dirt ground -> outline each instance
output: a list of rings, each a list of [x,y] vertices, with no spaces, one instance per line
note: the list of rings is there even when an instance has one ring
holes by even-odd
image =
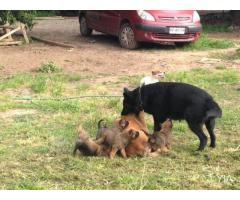
[[[179,70],[200,67],[213,67],[222,64],[217,60],[212,60],[206,59],[212,52],[231,51],[234,49],[205,51],[196,51],[192,52],[174,48],[170,46],[156,45],[149,44],[143,46],[139,49],[134,51],[123,49],[119,46],[117,38],[99,33],[95,32],[93,36],[86,38],[81,37],[79,33],[79,24],[77,18],[66,18],[62,20],[38,20],[31,34],[44,38],[68,44],[74,45],[75,49],[68,49],[55,46],[51,46],[38,42],[34,42],[29,45],[6,47],[0,47],[0,73],[7,75],[22,72],[29,72],[34,69],[39,67],[42,63],[46,63],[52,61],[67,71],[77,73],[87,72],[94,73],[104,73],[113,76],[123,75],[150,74],[152,70],[159,70],[166,71]],[[227,34],[219,34],[211,35],[211,37],[222,38],[230,38],[240,40],[239,34],[225,33]],[[239,61],[229,62],[231,67],[239,67]]]

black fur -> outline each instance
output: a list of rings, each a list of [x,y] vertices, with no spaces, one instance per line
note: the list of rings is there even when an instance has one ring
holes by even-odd
[[[164,122],[168,118],[175,120],[185,119],[188,124],[190,129],[199,137],[200,143],[198,150],[203,150],[207,142],[207,138],[202,129],[203,124],[205,124],[210,136],[211,140],[210,147],[215,147],[215,133],[214,135],[215,118],[221,117],[222,111],[219,106],[207,92],[195,86],[183,83],[165,82],[161,82],[157,83],[151,84],[145,86],[139,87],[131,91],[125,88],[123,95],[124,95],[122,115],[126,115],[130,113],[138,114],[143,108],[145,112],[153,115],[154,123],[154,130],[159,132],[160,128],[160,123]]]

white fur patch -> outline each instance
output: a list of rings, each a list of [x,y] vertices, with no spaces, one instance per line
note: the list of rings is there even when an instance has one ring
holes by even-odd
[[[147,85],[159,82],[159,80],[155,78],[150,76],[145,76],[147,77],[142,78],[140,82],[140,86]]]

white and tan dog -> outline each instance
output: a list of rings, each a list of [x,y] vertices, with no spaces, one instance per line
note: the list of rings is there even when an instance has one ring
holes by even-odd
[[[159,80],[163,80],[165,76],[165,72],[159,71],[152,71],[152,76],[145,76],[145,77],[141,79],[140,83],[140,87],[146,85],[152,84],[161,81]]]

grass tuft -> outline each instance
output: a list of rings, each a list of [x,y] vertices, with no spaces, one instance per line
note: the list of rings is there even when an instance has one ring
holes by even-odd
[[[62,69],[55,64],[51,61],[47,63],[43,63],[36,71],[42,73],[57,73],[62,71]]]
[[[224,39],[226,40],[217,39],[213,39],[208,37],[204,34],[202,34],[199,39],[195,42],[191,43],[187,46],[184,47],[185,50],[201,50],[218,49],[225,49],[230,48],[235,46],[234,42],[230,40]]]

